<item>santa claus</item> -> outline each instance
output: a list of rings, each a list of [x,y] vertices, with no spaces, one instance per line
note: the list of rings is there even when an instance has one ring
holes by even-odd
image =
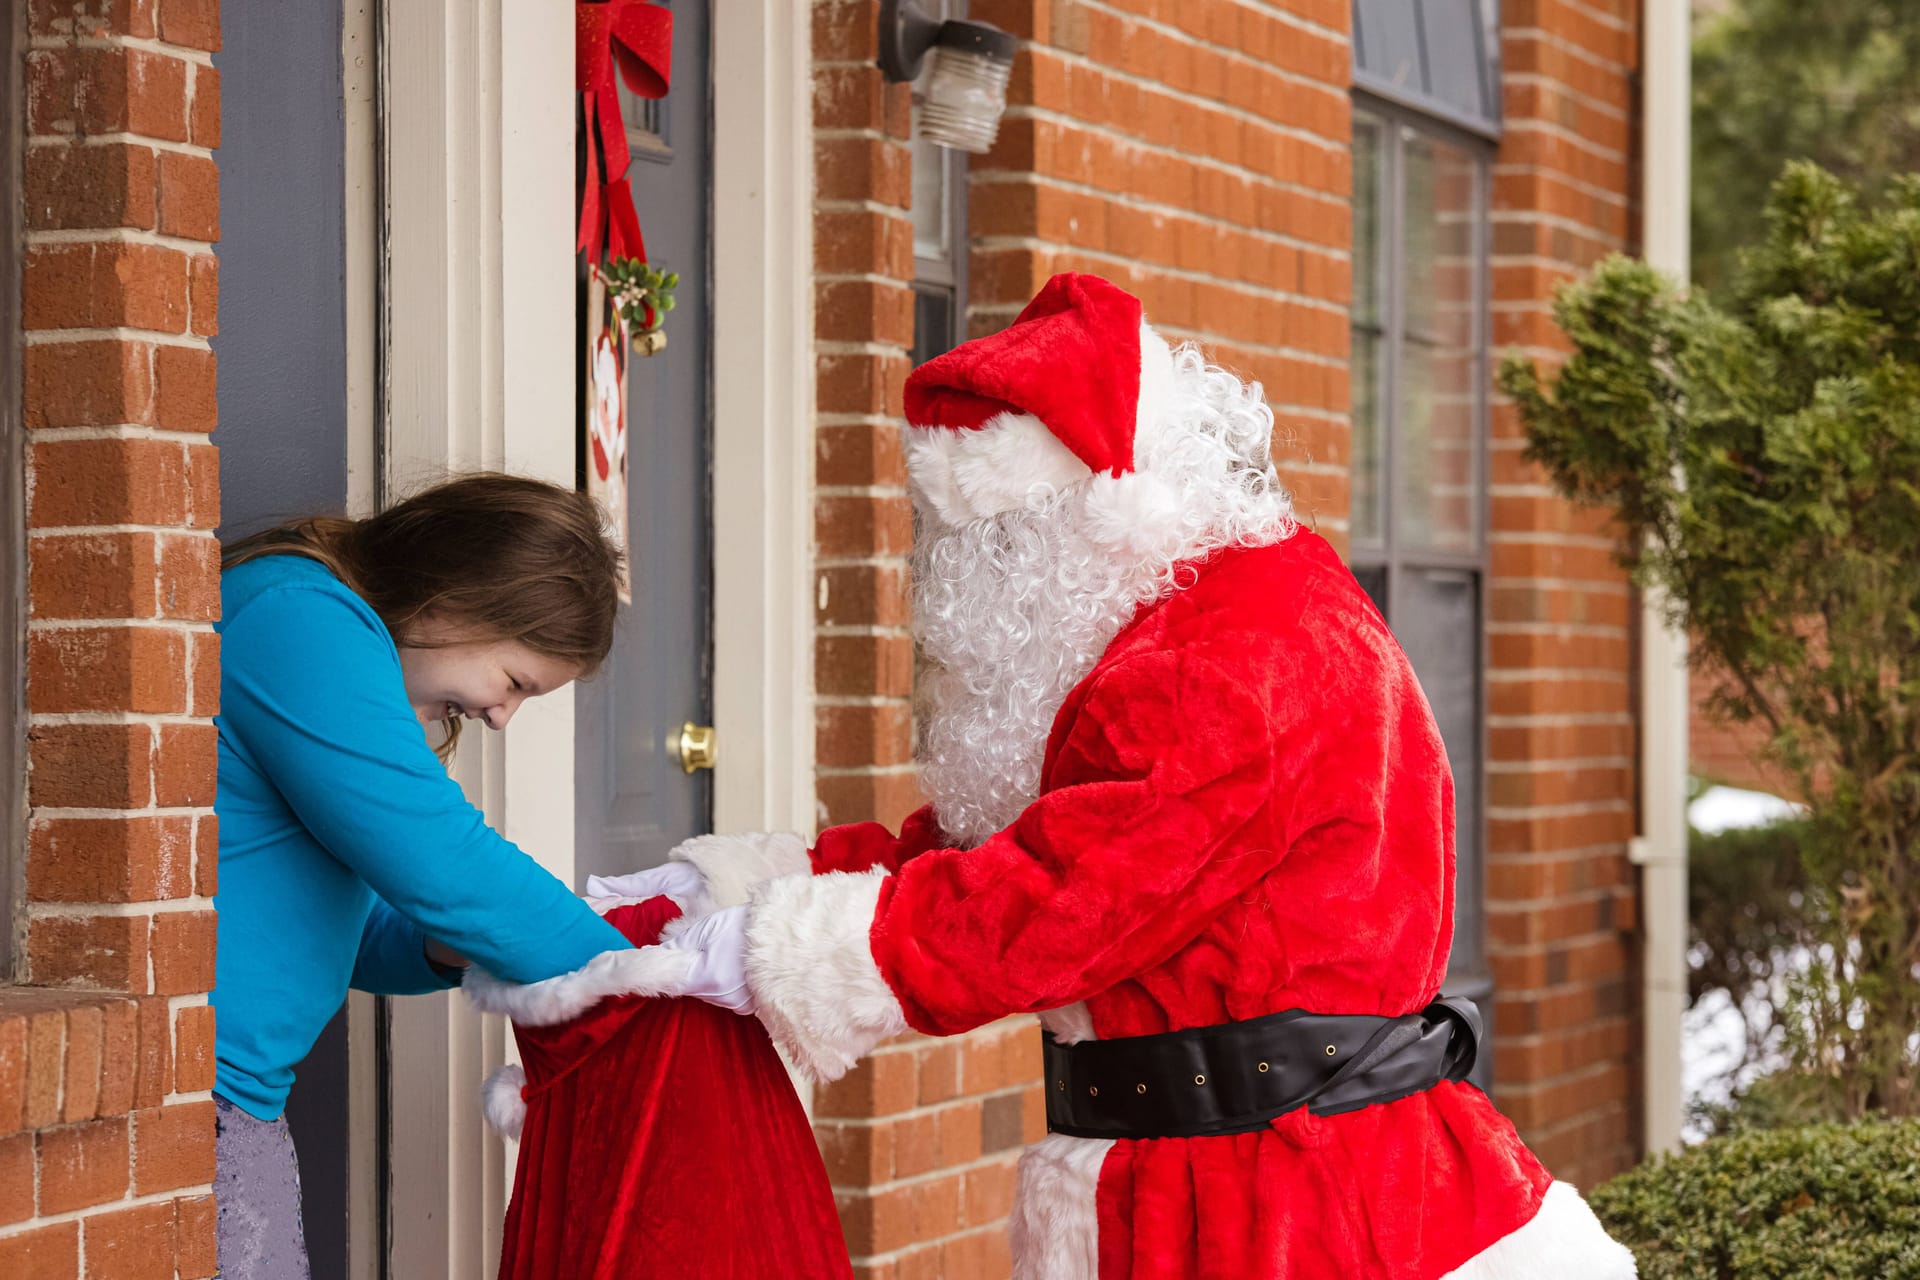
[[[1381,617],[1328,544],[1297,525],[1269,458],[1272,416],[1259,391],[1145,326],[1139,301],[1101,278],[1056,276],[1010,327],[922,366],[907,383],[908,468],[920,524],[914,552],[914,629],[928,663],[918,776],[930,801],[895,834],[875,823],[830,828],[813,841],[766,835],[700,837],[676,850],[667,866],[608,886],[629,896],[668,891],[696,908],[683,932],[626,958],[652,989],[755,1012],[801,1068],[829,1080],[895,1034],[952,1035],[1019,1012],[1041,1015],[1050,1134],[1023,1154],[1012,1231],[1017,1275],[1036,1278],[1213,1277],[1614,1280],[1635,1270],[1573,1188],[1552,1178],[1467,1075],[1479,1029],[1471,1005],[1436,1001],[1451,947],[1454,884],[1453,785],[1438,730],[1408,662]]]

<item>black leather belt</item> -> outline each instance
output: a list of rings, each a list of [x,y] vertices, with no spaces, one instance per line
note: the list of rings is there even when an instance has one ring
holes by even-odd
[[[1257,1131],[1276,1117],[1304,1105],[1315,1115],[1335,1115],[1422,1092],[1443,1080],[1463,1080],[1474,1064],[1483,1023],[1473,1001],[1457,997],[1438,1000],[1421,1012],[1396,1018],[1289,1011],[1250,1020],[1168,1033],[1060,1045],[1043,1032],[1049,1131],[1088,1138],[1196,1137]]]

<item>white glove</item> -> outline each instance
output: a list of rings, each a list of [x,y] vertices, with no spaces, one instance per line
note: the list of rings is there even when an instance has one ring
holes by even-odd
[[[687,862],[670,861],[661,865],[632,874],[604,877],[591,874],[587,881],[587,895],[593,908],[601,914],[619,905],[665,896],[675,901],[687,916],[705,915],[713,909],[705,876],[696,866]]]
[[[747,928],[751,907],[735,906],[709,914],[672,933],[660,946],[667,950],[691,953],[695,959],[683,983],[664,994],[692,997],[739,1014],[753,1014],[757,1006],[748,986],[746,974]]]

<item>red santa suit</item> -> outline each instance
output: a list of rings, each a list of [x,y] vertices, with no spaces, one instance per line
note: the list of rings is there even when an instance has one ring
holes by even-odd
[[[762,1019],[794,1059],[832,1078],[880,1040],[905,1030],[949,1036],[1016,1013],[1037,1013],[1059,1040],[1128,1037],[1235,1023],[1287,1011],[1399,1017],[1434,1001],[1448,966],[1455,876],[1452,777],[1434,720],[1406,658],[1374,606],[1326,542],[1285,519],[1220,531],[1156,478],[1154,456],[1207,463],[1227,434],[1190,446],[1177,433],[1207,431],[1207,413],[1246,412],[1190,354],[1173,360],[1128,296],[1097,278],[1057,277],[1012,327],[923,366],[908,385],[916,492],[937,520],[956,527],[1009,512],[1009,541],[1079,485],[1108,545],[1177,561],[1059,700],[1031,799],[1001,829],[950,838],[938,797],[895,834],[874,823],[827,829],[812,846],[712,836],[685,851],[723,898],[751,896],[745,964]],[[1290,1110],[1251,1133],[1112,1141],[1053,1134],[1024,1153],[1012,1228],[1017,1275],[1048,1280],[1362,1280],[1618,1279],[1635,1270],[1570,1186],[1555,1182],[1478,1088],[1449,1081],[1337,1116]]]

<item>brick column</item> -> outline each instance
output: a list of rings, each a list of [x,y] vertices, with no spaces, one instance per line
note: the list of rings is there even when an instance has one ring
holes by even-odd
[[[0,1135],[0,1221],[0,1274],[38,1277],[133,1274],[196,1277],[213,1275],[213,1024],[205,994],[212,985],[215,933],[215,729],[218,692],[218,509],[213,356],[206,341],[215,328],[219,79],[208,58],[220,39],[215,0],[31,0],[26,74],[24,419],[27,427],[29,820],[22,986],[0,992]]]
[[[1634,936],[1637,893],[1625,846],[1634,831],[1635,725],[1630,675],[1637,604],[1611,555],[1616,542],[1603,514],[1572,507],[1521,456],[1525,441],[1511,404],[1497,400],[1493,414],[1489,708],[1488,935],[1497,992],[1497,1097],[1526,1140],[1557,1175],[1587,1187],[1633,1164],[1636,1154]],[[1623,0],[1507,0],[1502,12],[1505,134],[1495,170],[1493,204],[1493,345],[1555,361],[1566,348],[1549,315],[1554,287],[1632,243],[1630,141],[1638,44],[1635,6]]]
[[[901,441],[902,392],[913,338],[911,166],[907,137],[911,99],[905,86],[886,86],[875,62],[878,4],[870,0],[823,0],[814,7],[816,449],[817,757],[822,822],[834,823],[875,818],[895,824],[920,803],[911,765],[912,642],[908,633],[906,561],[913,533]]]

